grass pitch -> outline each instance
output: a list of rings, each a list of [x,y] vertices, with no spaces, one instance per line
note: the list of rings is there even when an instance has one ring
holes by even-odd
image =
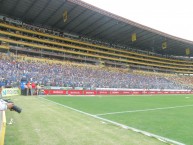
[[[193,95],[156,95],[154,96],[111,96],[81,97],[80,96],[74,97],[45,97],[48,99],[82,111],[94,115],[126,125],[135,128],[145,131],[167,138],[186,144],[192,145],[193,143],[192,137],[193,133],[192,129],[193,127]]]
[[[140,145],[138,144],[147,145],[154,145],[165,144],[155,139],[127,130],[121,128],[113,125],[69,109],[49,101],[33,96],[22,96],[10,98],[18,105],[24,109],[21,114],[7,111],[7,125],[5,145],[108,145]],[[177,141],[187,144],[193,144],[192,137],[193,136],[192,127],[193,117],[190,115],[193,114],[193,97],[190,95],[158,95],[154,96],[108,96],[84,97],[78,96],[74,97],[58,96],[46,97],[46,99],[74,108],[78,110],[126,125]]]
[[[155,139],[135,132],[118,127],[109,123],[105,123],[98,119],[93,118],[84,114],[79,113],[59,105],[53,103],[35,96],[19,96],[15,97],[9,97],[14,101],[16,105],[23,108],[21,115],[15,112],[8,111],[6,112],[7,124],[6,130],[5,145],[163,145],[164,143],[159,141]],[[48,99],[56,99],[55,101],[59,102],[63,104],[67,103],[69,105],[77,108],[82,109],[87,112],[100,113],[106,113],[104,112],[109,111],[107,105],[105,108],[106,103],[102,101],[104,98],[108,103],[107,97],[91,97],[93,98],[85,97],[54,97],[54,96]],[[92,98],[95,101],[100,99],[102,100],[98,102],[92,102]],[[111,106],[115,109],[116,107],[112,102]],[[97,109],[103,108],[103,112]],[[94,106],[92,109],[92,104],[96,104]],[[100,102],[103,104],[98,104]]]

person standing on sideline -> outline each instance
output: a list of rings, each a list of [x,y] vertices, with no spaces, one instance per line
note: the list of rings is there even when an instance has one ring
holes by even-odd
[[[26,92],[27,96],[28,96],[31,90],[31,85],[29,81],[27,84],[27,94]]]
[[[40,95],[41,91],[40,93],[41,90],[41,88],[40,84],[37,84],[36,87],[37,91],[37,95]]]
[[[35,95],[34,94],[36,88],[36,85],[33,81],[31,84],[31,95]]]

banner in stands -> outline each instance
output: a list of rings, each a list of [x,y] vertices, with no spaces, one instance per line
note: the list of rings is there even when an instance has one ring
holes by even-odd
[[[66,95],[66,90],[44,90],[44,94],[47,95]]]
[[[68,95],[83,95],[83,93],[84,95],[83,90],[68,90]]]
[[[13,96],[20,95],[20,89],[18,88],[4,88],[2,91],[2,95],[3,97],[8,96]]]
[[[146,95],[163,94],[193,94],[193,91],[113,91],[97,90],[44,90],[44,94],[47,95]]]
[[[91,90],[85,90],[84,93],[84,95],[97,95],[97,91]]]

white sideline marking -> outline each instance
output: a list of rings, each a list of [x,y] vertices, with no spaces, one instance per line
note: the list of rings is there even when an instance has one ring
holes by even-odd
[[[174,140],[173,140],[160,136],[144,131],[131,127],[127,126],[123,124],[118,123],[114,121],[109,120],[104,118],[102,118],[98,116],[90,114],[74,108],[58,103],[47,99],[43,97],[38,97],[52,103],[62,106],[69,109],[80,113],[83,114],[87,115],[100,120],[105,121],[107,122],[123,128],[126,129],[128,129],[134,131],[138,133],[140,133],[147,136],[155,138],[163,142],[171,143],[177,145],[185,145],[184,143],[178,142]]]
[[[140,112],[144,112],[148,111],[163,110],[172,109],[179,108],[192,107],[193,105],[185,105],[181,106],[176,106],[170,107],[156,108],[150,109],[136,110],[127,111],[115,112],[106,113],[100,114],[96,114],[96,116],[98,116],[110,115],[119,114],[129,113]]]

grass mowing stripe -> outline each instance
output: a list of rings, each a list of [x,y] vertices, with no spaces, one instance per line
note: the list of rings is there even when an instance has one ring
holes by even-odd
[[[102,120],[106,122],[110,123],[123,128],[126,129],[127,129],[143,134],[147,136],[152,137],[164,142],[171,143],[177,145],[185,145],[184,143],[178,142],[174,140],[173,140],[163,137],[157,135],[144,131],[131,127],[127,126],[123,124],[121,124],[117,122],[113,121],[103,118],[100,117],[96,115],[90,114],[86,112],[84,112],[80,110],[70,107],[66,105],[55,102],[45,98],[46,97],[38,97],[40,98],[53,103],[64,107],[80,113],[90,116],[97,119]]]
[[[163,110],[172,109],[179,108],[192,107],[193,105],[185,105],[181,106],[176,106],[170,107],[156,108],[149,109],[137,110],[125,111],[117,112],[113,112],[100,114],[96,114],[96,116],[98,116],[110,115],[119,114],[129,113],[142,112],[150,111]]]

